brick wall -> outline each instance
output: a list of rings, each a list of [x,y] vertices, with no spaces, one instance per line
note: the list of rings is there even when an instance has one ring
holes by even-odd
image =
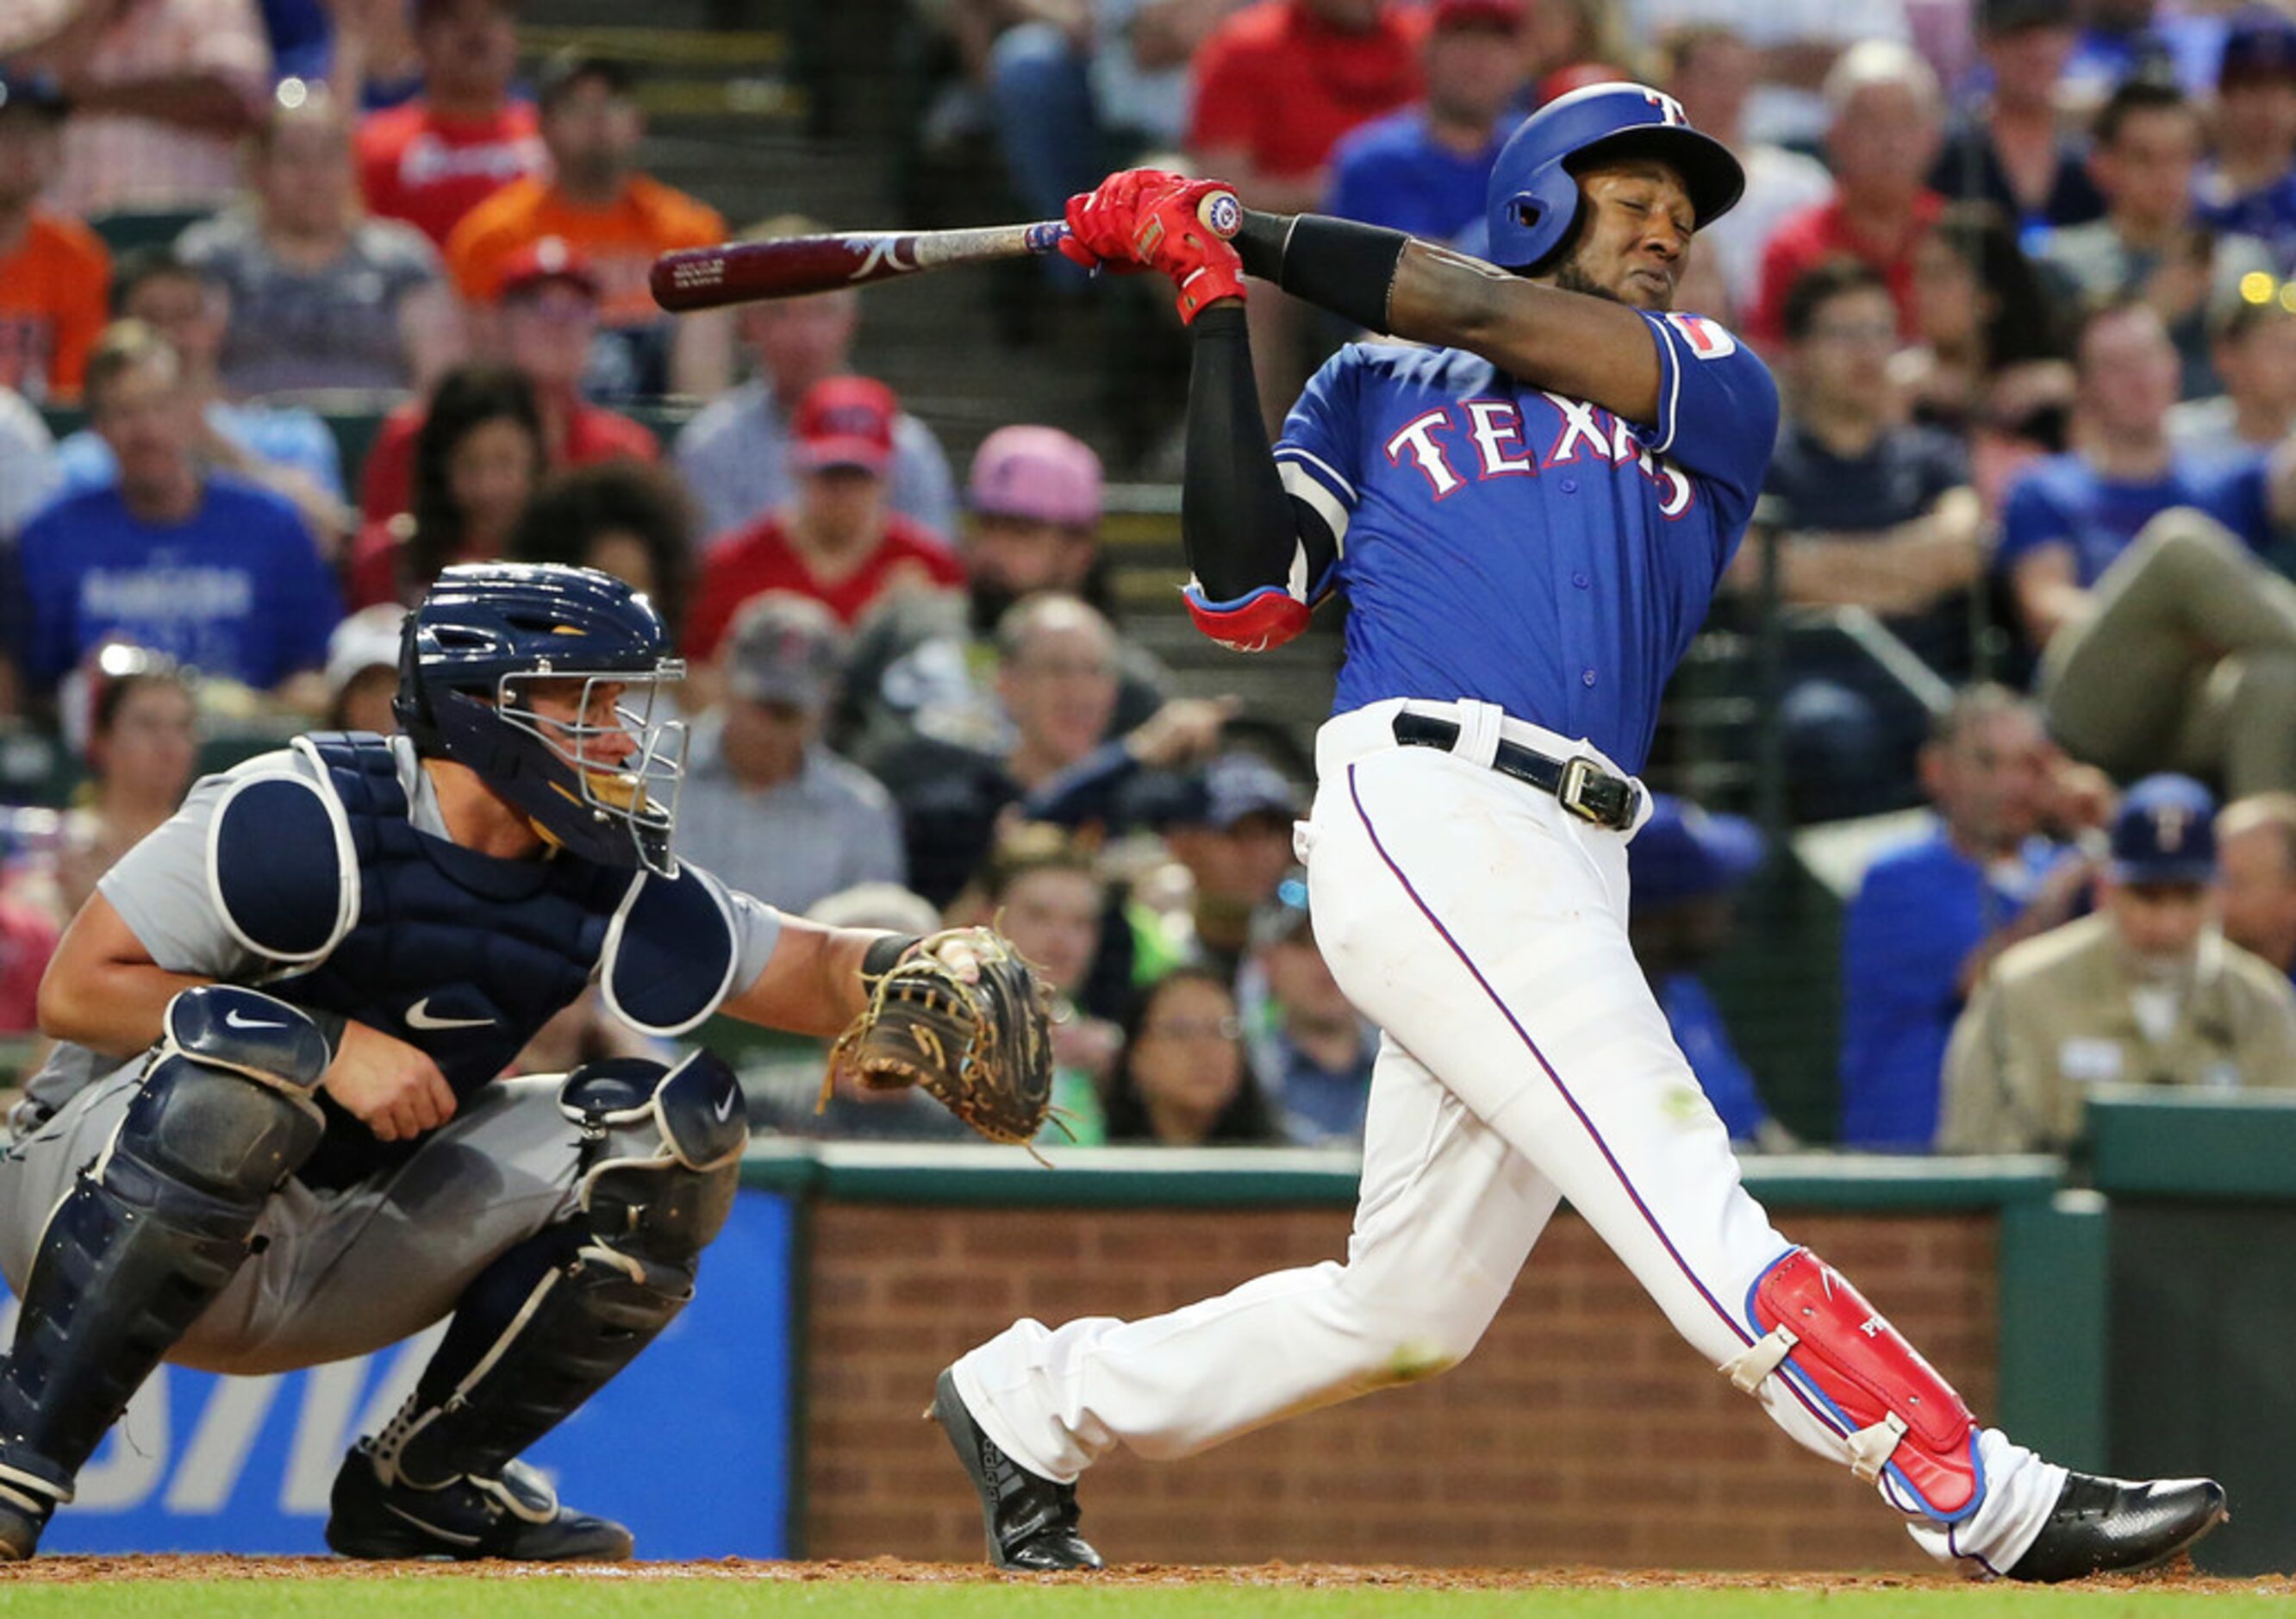
[[[1153,1465],[1121,1453],[1093,1469],[1082,1490],[1087,1534],[1115,1560],[1214,1563],[1299,1561],[1837,1569],[1928,1566],[1871,1491],[1800,1450],[1680,1342],[1621,1265],[1568,1212],[1554,1220],[1478,1353],[1447,1376],[1282,1423],[1189,1460]],[[814,1212],[806,1341],[806,1556],[977,1559],[982,1551],[978,1507],[937,1426],[917,1420],[943,1365],[1021,1314],[1055,1322],[1080,1314],[1157,1314],[1273,1270],[1338,1255],[1349,1221],[1341,1211],[926,1209],[821,1203]],[[1996,1220],[1992,1215],[1795,1216],[1781,1223],[1855,1279],[1984,1415],[1995,1403]]]

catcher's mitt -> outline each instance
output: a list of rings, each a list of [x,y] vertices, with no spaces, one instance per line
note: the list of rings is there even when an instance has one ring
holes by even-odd
[[[861,1085],[878,1089],[921,1085],[973,1130],[994,1140],[1027,1145],[1042,1127],[1050,1107],[1053,1065],[1046,999],[1033,971],[1000,934],[984,926],[932,933],[874,983],[869,1004],[832,1046],[822,1096],[824,1105],[839,1078],[849,1072]],[[978,977],[969,982],[939,957],[939,947],[955,939],[966,944],[978,963]]]

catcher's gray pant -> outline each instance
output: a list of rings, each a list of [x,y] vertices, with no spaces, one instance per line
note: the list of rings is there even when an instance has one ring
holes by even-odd
[[[411,1336],[449,1314],[465,1286],[500,1253],[574,1212],[579,1130],[558,1108],[562,1075],[496,1081],[476,1094],[398,1170],[335,1191],[317,1192],[292,1180],[268,1203],[256,1228],[257,1250],[168,1358],[197,1369],[239,1375],[266,1375],[368,1353]],[[50,1214],[113,1138],[144,1066],[141,1056],[83,1089],[53,1118],[0,1157],[0,1270],[20,1296]]]

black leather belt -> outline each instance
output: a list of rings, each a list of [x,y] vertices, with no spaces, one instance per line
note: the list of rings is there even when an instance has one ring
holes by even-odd
[[[1624,831],[1632,826],[1639,809],[1640,791],[1631,780],[1604,773],[1592,760],[1583,757],[1561,761],[1521,744],[1502,740],[1496,746],[1491,768],[1555,796],[1566,812],[1611,830]],[[1450,751],[1457,741],[1461,727],[1455,721],[1406,711],[1396,715],[1392,729],[1398,744],[1428,746]]]

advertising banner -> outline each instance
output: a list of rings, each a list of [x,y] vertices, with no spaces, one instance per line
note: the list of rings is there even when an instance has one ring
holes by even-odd
[[[703,1257],[695,1301],[624,1373],[526,1458],[550,1475],[568,1504],[627,1524],[643,1558],[786,1556],[791,1411],[793,1209],[787,1197],[744,1190],[725,1230]],[[446,1328],[443,1322],[417,1338],[368,1357],[275,1377],[229,1378],[165,1366],[147,1385],[80,1476],[77,1501],[61,1511],[41,1542],[49,1552],[209,1551],[321,1553],[330,1488],[346,1451],[358,1436],[374,1434],[404,1400]],[[16,1303],[8,1299],[5,1321],[12,1335]]]

